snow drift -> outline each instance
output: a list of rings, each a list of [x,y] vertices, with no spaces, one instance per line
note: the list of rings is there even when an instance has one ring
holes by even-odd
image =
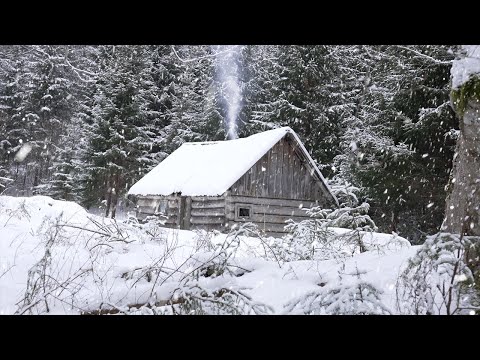
[[[207,309],[222,309],[220,313],[229,313],[233,303],[236,308],[232,313],[258,314],[309,313],[299,300],[308,294],[357,284],[360,280],[379,290],[378,301],[386,312],[395,313],[395,284],[398,276],[407,261],[417,250],[404,239],[386,234],[365,234],[370,251],[344,258],[321,261],[307,260],[282,263],[267,260],[263,255],[268,249],[268,239],[258,239],[245,236],[240,231],[234,235],[166,229],[159,227],[154,223],[140,224],[131,219],[121,222],[92,215],[75,203],[55,200],[45,197],[19,198],[0,196],[0,314],[78,314],[87,312],[106,313],[170,313],[209,302],[209,307],[202,307],[204,313],[212,313]],[[339,233],[348,231],[344,229],[334,229]],[[185,299],[189,299],[189,307],[185,306]],[[334,308],[341,309],[338,300]],[[192,309],[182,313],[197,313]]]

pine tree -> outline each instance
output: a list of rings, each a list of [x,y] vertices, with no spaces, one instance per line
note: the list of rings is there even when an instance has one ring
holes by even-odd
[[[448,97],[448,71],[451,58],[447,47],[359,46],[355,51],[349,50],[350,56],[345,56],[350,62],[349,68],[360,83],[352,82],[354,93],[353,101],[355,105],[344,119],[345,132],[342,138],[342,154],[336,158],[341,175],[364,189],[364,194],[370,198],[374,218],[382,231],[395,231],[418,241],[423,232],[437,231],[441,221],[439,207],[441,200],[445,195],[444,189],[451,164],[448,156],[451,152],[453,141],[447,136],[455,121],[453,114],[446,105]],[[435,211],[426,211],[433,205]]]
[[[326,175],[330,174],[334,157],[338,154],[339,148],[338,136],[341,129],[338,122],[339,112],[334,106],[338,105],[338,99],[330,94],[335,86],[335,75],[338,71],[338,64],[330,55],[331,49],[327,46],[296,46],[275,46],[253,49],[251,57],[256,60],[250,62],[249,74],[256,80],[251,80],[248,85],[250,90],[249,97],[253,103],[248,105],[252,121],[252,132],[270,127],[289,126],[297,132],[304,141],[306,147],[323,170]]]
[[[90,148],[87,153],[91,163],[88,168],[87,191],[89,196],[86,200],[87,204],[91,204],[100,198],[106,201],[106,216],[115,217],[117,201],[119,197],[132,183],[138,173],[143,173],[144,169],[151,163],[151,159],[147,156],[150,150],[151,140],[147,121],[149,113],[148,109],[150,92],[154,91],[150,58],[146,56],[146,46],[113,46],[103,48],[103,56],[106,60],[104,68],[100,72],[94,97],[94,103],[92,111],[93,121],[91,128]]]

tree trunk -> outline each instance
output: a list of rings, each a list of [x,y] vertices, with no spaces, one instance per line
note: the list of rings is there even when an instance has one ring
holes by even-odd
[[[115,218],[118,199],[119,184],[120,180],[119,173],[117,172],[115,177],[115,181],[113,185],[113,191],[112,189],[113,195],[111,206],[112,208],[111,214],[111,218]]]
[[[480,254],[480,102],[476,99],[469,99],[462,117],[460,120],[460,134],[457,144],[453,168],[453,176],[451,182],[453,186],[451,192],[447,198],[445,216],[441,231],[468,236],[470,241],[466,247],[464,256],[465,260],[473,275],[476,283],[478,284],[480,279],[480,264],[479,260]]]
[[[110,173],[107,183],[107,193],[106,200],[107,198],[106,207],[106,215],[104,215],[108,218],[109,216],[112,199],[112,176]]]
[[[445,216],[441,231],[470,236],[480,236],[480,103],[478,99],[472,98],[468,100],[460,122],[460,135],[456,147],[456,151],[453,168],[453,176],[451,181],[453,186],[451,192],[447,198]]]

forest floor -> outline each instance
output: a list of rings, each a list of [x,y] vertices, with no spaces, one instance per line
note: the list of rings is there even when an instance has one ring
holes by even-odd
[[[229,292],[235,296],[237,309],[243,306],[241,313],[306,313],[305,306],[295,306],[296,301],[308,294],[361,280],[380,290],[379,300],[388,313],[397,313],[395,290],[398,277],[408,260],[418,249],[403,238],[387,234],[363,234],[368,251],[324,260],[280,261],[268,254],[272,239],[266,241],[246,236],[167,229],[150,224],[143,225],[127,220],[114,220],[91,214],[77,204],[41,196],[26,198],[0,196],[0,314],[77,314],[104,310],[111,313],[151,313],[152,307],[170,314],[182,299],[199,297],[205,299],[210,293],[210,300]],[[334,229],[338,234],[348,230]],[[201,289],[196,296],[193,289]],[[203,307],[206,312],[213,307]]]

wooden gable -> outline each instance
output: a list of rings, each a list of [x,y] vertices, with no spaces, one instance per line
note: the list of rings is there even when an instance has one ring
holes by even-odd
[[[318,201],[324,204],[332,202],[327,195],[328,191],[305,155],[291,134],[287,134],[278,142],[240,178],[230,187],[231,195],[285,199]]]

